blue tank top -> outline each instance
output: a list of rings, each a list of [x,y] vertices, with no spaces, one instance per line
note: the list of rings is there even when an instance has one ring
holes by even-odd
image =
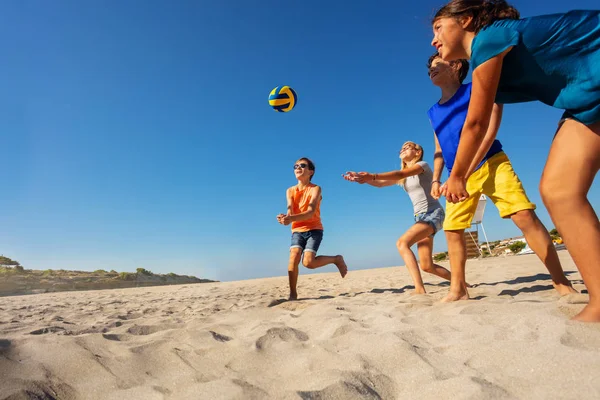
[[[449,173],[451,172],[455,159],[462,130],[466,119],[471,93],[471,83],[461,85],[453,97],[443,104],[437,103],[432,106],[428,111],[429,118],[434,131],[440,144],[444,161]],[[488,152],[476,169],[480,168],[484,162],[494,155],[502,151],[502,144],[497,140],[494,141]]]
[[[532,101],[539,101],[565,111],[565,116],[572,117],[588,125],[600,120],[600,11],[583,11],[579,10],[560,14],[546,15],[516,20],[499,20],[482,29],[474,38],[472,42],[471,62],[474,69],[512,46],[511,50],[504,58],[496,100],[497,103],[514,103]]]

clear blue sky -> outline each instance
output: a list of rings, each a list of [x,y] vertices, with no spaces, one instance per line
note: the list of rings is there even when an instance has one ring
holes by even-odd
[[[398,236],[413,223],[409,197],[398,187],[378,189],[344,181],[340,175],[347,170],[386,171],[400,167],[397,152],[406,139],[423,144],[427,161],[431,162],[434,137],[425,112],[440,96],[427,77],[425,62],[432,52],[429,19],[442,1],[253,1],[6,1],[0,5],[2,45],[0,115],[2,154],[0,210],[0,253],[20,261],[27,268],[131,271],[140,266],[155,272],[173,272],[223,280],[286,275],[290,230],[276,223],[275,215],[285,210],[285,189],[295,183],[292,166],[297,157],[308,156],[317,164],[315,182],[323,187],[322,211],[325,233],[321,254],[344,254],[351,270],[403,264],[394,246]],[[536,189],[560,113],[542,104],[507,105],[499,137],[548,229],[553,226]],[[599,6],[596,0],[551,1],[521,0],[513,2],[524,16]],[[291,85],[298,93],[298,105],[291,113],[277,113],[268,107],[268,93],[277,85]],[[494,207],[489,205],[484,221],[490,240],[520,235],[513,223],[499,219]],[[597,183],[589,197],[597,207],[600,194]],[[443,235],[437,235],[435,250],[447,249]]]

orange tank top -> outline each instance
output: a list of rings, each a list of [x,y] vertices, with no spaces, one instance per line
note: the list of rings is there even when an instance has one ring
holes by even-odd
[[[292,215],[300,214],[307,211],[312,199],[311,190],[317,185],[311,184],[300,190],[296,185],[292,188]],[[292,232],[304,232],[318,229],[323,231],[320,215],[320,208],[321,198],[318,198],[315,212],[311,218],[306,220],[300,221],[292,222]]]

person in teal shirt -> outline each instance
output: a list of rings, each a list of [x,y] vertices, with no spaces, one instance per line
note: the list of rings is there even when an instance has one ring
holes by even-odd
[[[564,111],[551,147],[540,185],[541,196],[577,267],[581,274],[590,296],[589,302],[574,320],[600,322],[600,221],[588,199],[587,194],[600,167],[600,10],[576,11],[521,19],[518,11],[503,0],[452,0],[438,11],[433,20],[433,45],[445,61],[469,58],[473,67],[471,99],[462,132],[453,169],[441,193],[452,203],[464,201],[468,196],[466,189],[467,171],[479,149],[489,124],[494,104],[540,101]],[[451,284],[450,292],[460,298],[461,286]],[[464,271],[453,271],[452,278],[464,275]]]

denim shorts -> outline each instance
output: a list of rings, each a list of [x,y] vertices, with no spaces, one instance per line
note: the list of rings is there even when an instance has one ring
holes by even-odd
[[[444,218],[445,220],[445,214],[444,209],[440,207],[431,211],[415,215],[415,222],[425,223],[431,226],[434,230],[432,237],[436,233],[443,228]]]
[[[323,230],[312,230],[304,232],[292,232],[291,244],[290,248],[299,248],[305,251],[309,251],[315,253],[317,253],[323,237]]]

